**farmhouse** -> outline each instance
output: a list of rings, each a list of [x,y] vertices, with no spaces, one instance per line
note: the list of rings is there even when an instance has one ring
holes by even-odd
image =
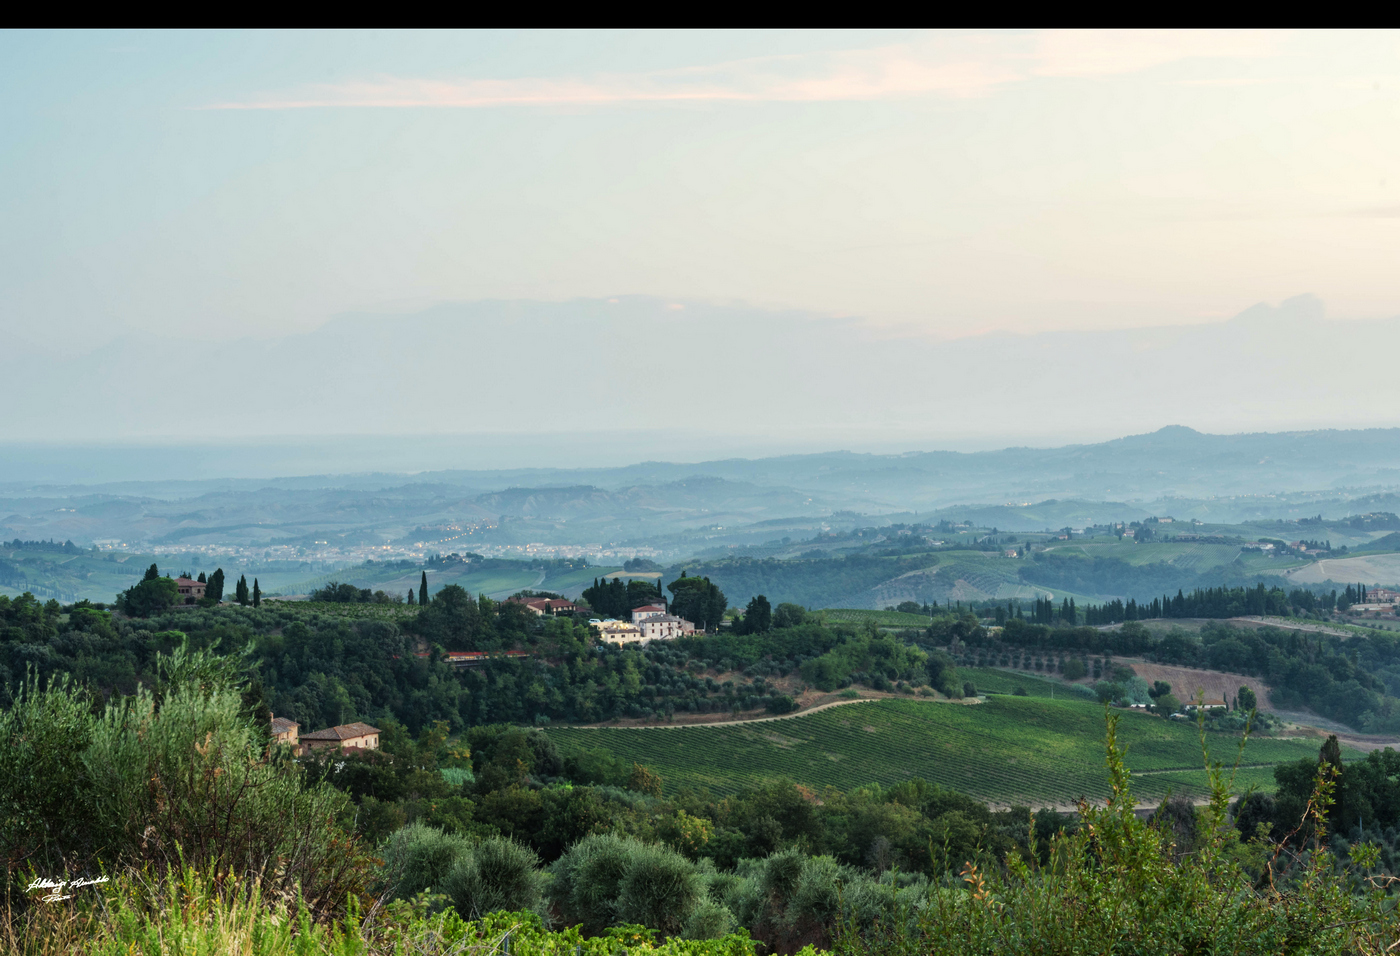
[[[271,726],[271,733],[274,743],[285,743],[295,748],[299,746],[298,735],[299,724],[286,718],[280,718],[273,716],[270,722]]]
[[[641,628],[643,643],[653,640],[671,639],[692,634],[696,631],[693,623],[676,616],[662,613],[642,619],[637,626]]]
[[[458,669],[485,665],[493,661],[504,660],[523,659],[531,656],[528,652],[516,650],[509,651],[450,651],[445,653],[443,660],[451,666]],[[425,657],[429,655],[425,652],[416,656]]]
[[[507,603],[521,604],[535,614],[541,616],[552,614],[566,614],[573,613],[583,610],[572,602],[559,598],[534,598],[512,597],[507,599]]]
[[[624,644],[642,642],[644,638],[640,627],[631,623],[613,620],[606,620],[593,625],[601,640],[616,642]]]
[[[1218,699],[1206,699],[1198,704],[1194,702],[1186,704],[1182,710],[1194,713],[1198,708],[1206,711],[1227,710],[1228,706],[1224,700]]]
[[[302,754],[313,750],[334,748],[343,750],[354,749],[378,749],[380,730],[361,721],[312,732],[301,736]]]
[[[191,604],[204,597],[207,583],[184,577],[176,578],[177,590],[186,604]]]

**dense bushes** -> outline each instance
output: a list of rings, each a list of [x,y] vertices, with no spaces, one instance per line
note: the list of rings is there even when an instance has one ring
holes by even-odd
[[[381,852],[384,861],[377,878],[377,890],[388,898],[409,899],[431,889],[443,895],[464,918],[475,918],[500,910],[528,910],[542,912],[543,875],[538,869],[539,860],[531,850],[500,836],[472,841],[417,822],[394,833],[385,843]]]
[[[24,868],[55,872],[142,867],[163,875],[190,864],[220,880],[231,877],[257,879],[271,895],[300,891],[313,911],[324,914],[343,907],[348,895],[360,888],[367,863],[357,843],[334,824],[346,798],[329,787],[303,787],[297,767],[282,759],[266,760],[266,734],[240,696],[236,662],[181,648],[157,661],[158,685],[101,705],[62,677],[43,683],[31,676],[10,708],[0,713],[0,850],[4,855],[7,888]]]

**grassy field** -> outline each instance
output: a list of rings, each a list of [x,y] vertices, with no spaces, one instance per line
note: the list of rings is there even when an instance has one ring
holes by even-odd
[[[703,787],[722,795],[772,778],[786,778],[815,787],[831,785],[845,791],[874,781],[887,785],[918,776],[994,804],[1069,805],[1079,798],[1104,799],[1108,794],[1103,751],[1104,715],[1100,705],[1080,701],[994,696],[975,706],[895,699],[837,707],[794,719],[728,726],[627,729],[550,728],[549,735],[566,754],[599,747],[659,771],[672,794],[682,787]],[[1206,791],[1196,727],[1126,712],[1119,726],[1140,799],[1157,800],[1170,791],[1196,797]],[[1280,762],[1317,757],[1317,742],[1257,738],[1249,743],[1236,785],[1273,789],[1271,766]],[[1237,738],[1208,734],[1215,758],[1233,761]]]

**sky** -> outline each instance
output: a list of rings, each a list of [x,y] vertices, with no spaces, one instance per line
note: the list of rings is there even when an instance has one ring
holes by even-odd
[[[0,32],[0,347],[35,360],[152,336],[227,342],[311,333],[344,313],[413,314],[443,303],[646,296],[847,319],[893,334],[939,341],[985,335],[1105,331],[1221,322],[1255,305],[1314,295],[1332,321],[1400,316],[1400,33],[1394,32],[40,32]]]

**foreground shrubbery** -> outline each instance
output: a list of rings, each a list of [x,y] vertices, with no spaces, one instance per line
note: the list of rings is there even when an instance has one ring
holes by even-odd
[[[1054,839],[1049,861],[1042,865],[1012,857],[1004,868],[963,867],[957,892],[933,892],[872,933],[844,924],[835,947],[837,953],[964,954],[1003,952],[1068,953],[1237,953],[1378,954],[1393,952],[1400,939],[1400,928],[1388,879],[1367,879],[1378,853],[1353,854],[1356,869],[1343,872],[1321,838],[1334,784],[1334,766],[1320,762],[1312,796],[1299,827],[1314,834],[1293,849],[1241,844],[1237,829],[1227,825],[1230,787],[1218,763],[1212,769],[1212,799],[1190,823],[1191,837],[1181,842],[1168,814],[1150,822],[1137,819],[1122,752],[1116,745],[1117,716],[1109,716],[1107,746],[1114,796],[1105,808],[1082,807],[1082,828]]]
[[[133,875],[80,905],[63,905],[35,911],[8,926],[0,944],[7,956],[55,956],[74,953],[89,956],[364,956],[490,956],[621,956],[628,953],[662,956],[756,956],[756,945],[743,931],[712,940],[665,938],[640,926],[618,927],[596,936],[585,936],[578,927],[550,931],[535,912],[496,911],[478,920],[464,920],[438,897],[426,894],[361,913],[354,906],[344,918],[316,921],[306,906],[270,907],[258,884],[217,886],[188,868],[176,880],[156,887]]]
[[[538,732],[482,727],[468,736],[472,754],[436,726],[418,737],[386,733],[386,752],[297,763],[267,742],[265,715],[254,713],[238,661],[182,649],[158,660],[156,687],[103,702],[63,680],[27,682],[11,708],[0,713],[0,851],[4,852],[6,907],[0,939],[14,953],[179,954],[505,954],[560,954],[657,952],[732,956],[820,948],[846,953],[1354,953],[1379,956],[1397,946],[1396,912],[1382,865],[1390,848],[1360,827],[1334,855],[1327,840],[1351,826],[1352,811],[1372,813],[1394,761],[1377,758],[1353,774],[1333,739],[1317,763],[1285,766],[1272,810],[1251,797],[1238,803],[1232,827],[1226,775],[1215,764],[1208,807],[1171,802],[1150,821],[1137,819],[1113,714],[1107,716],[1107,755],[1114,796],[1106,808],[1081,807],[1077,820],[1025,811],[997,814],[967,798],[913,780],[896,788],[816,795],[788,783],[715,803],[692,793],[665,801],[660,778],[635,765],[626,775],[598,754],[566,764]],[[101,874],[112,879],[46,902],[30,886],[37,875],[65,879]],[[374,838],[355,834],[362,814],[382,823],[408,807],[417,817]],[[590,786],[540,778],[565,773],[613,782]]]
[[[29,874],[113,872],[130,866],[159,877],[191,864],[218,880],[240,878],[259,882],[266,896],[287,899],[299,895],[319,918],[343,911],[348,897],[360,891],[370,871],[370,859],[357,840],[335,823],[348,798],[328,785],[306,786],[299,768],[281,754],[267,760],[267,737],[241,696],[238,661],[180,648],[157,661],[158,686],[102,703],[62,676],[42,685],[34,677],[23,686],[12,707],[0,713],[0,856],[7,893],[13,900],[17,884]]]

